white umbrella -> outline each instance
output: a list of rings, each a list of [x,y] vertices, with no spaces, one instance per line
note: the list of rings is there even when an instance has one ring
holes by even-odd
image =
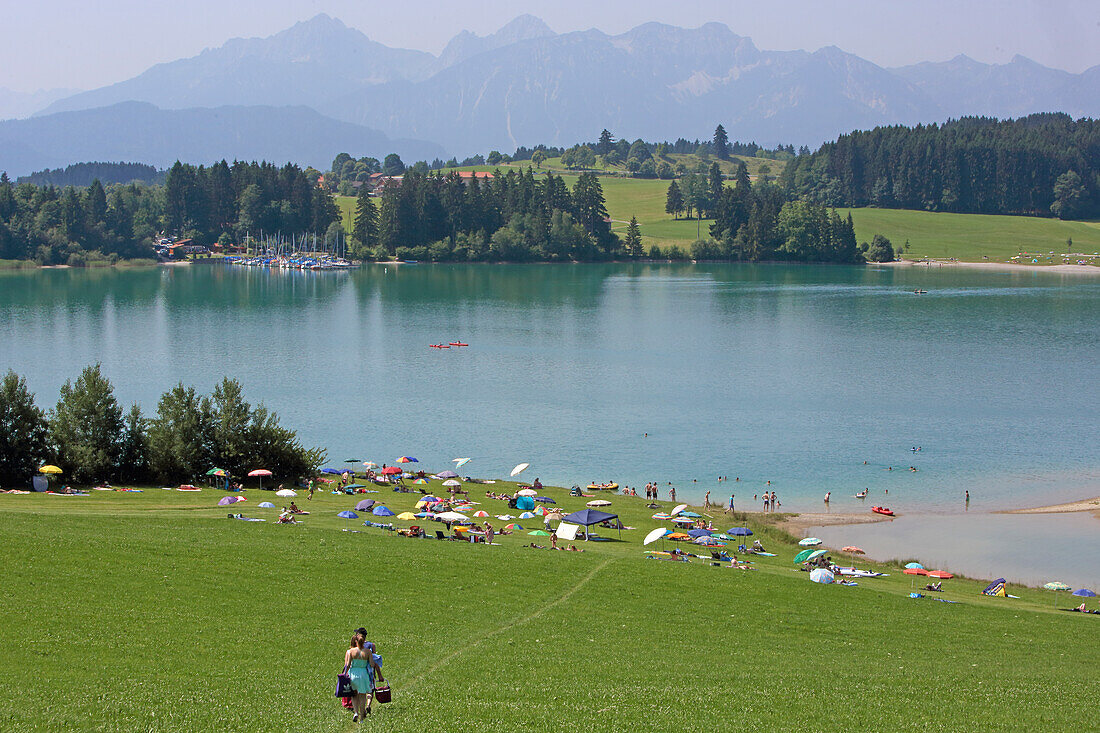
[[[436,519],[446,522],[466,521],[469,517],[457,512],[450,511],[448,512],[444,512],[436,515]]]
[[[689,505],[685,504],[679,504],[670,511],[669,513],[674,516],[687,509]]]
[[[529,463],[520,463],[514,467],[510,473],[510,477],[514,477],[525,470],[529,467]]]
[[[819,539],[814,537],[810,537],[799,541],[798,544],[805,547],[819,545],[823,542]]]
[[[444,486],[451,487],[461,486],[461,482],[457,480],[453,479],[449,479],[444,481],[442,485]]]
[[[643,541],[643,545],[648,545],[666,536],[670,532],[665,528],[657,528],[648,533]]]
[[[612,502],[605,500],[594,500],[586,503],[590,507],[595,507],[610,506]]]
[[[289,489],[283,489],[276,492],[276,496],[289,498],[292,497],[296,497],[297,493],[293,490]]]
[[[456,464],[455,468],[459,468],[471,461],[471,458],[468,457],[464,458],[458,458],[453,460]]]
[[[810,576],[811,581],[824,584],[830,584],[834,582],[835,578],[832,572],[824,568],[818,568],[811,571]]]
[[[517,492],[516,496],[527,496],[532,497],[537,495],[537,492],[532,489],[524,489]]]

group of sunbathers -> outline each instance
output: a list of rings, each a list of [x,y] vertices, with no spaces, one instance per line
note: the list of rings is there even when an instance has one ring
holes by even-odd
[[[556,546],[549,548],[550,549],[562,551],[582,552],[586,551],[584,549],[578,548],[574,545],[571,545],[567,547],[558,547]],[[539,545],[533,542],[526,546],[535,549],[548,549],[546,546]]]

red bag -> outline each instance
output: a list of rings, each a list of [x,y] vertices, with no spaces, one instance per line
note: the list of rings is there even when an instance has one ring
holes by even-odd
[[[347,697],[341,699],[341,704],[344,709],[353,710],[354,708],[353,702],[353,698]]]
[[[379,703],[389,703],[391,700],[391,691],[388,684],[376,688],[374,694],[374,699]]]

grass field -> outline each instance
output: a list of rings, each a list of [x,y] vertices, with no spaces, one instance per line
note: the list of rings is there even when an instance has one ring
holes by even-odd
[[[350,731],[356,729],[331,694],[351,629],[366,624],[381,653],[395,699],[363,724],[393,730],[673,730],[706,726],[747,730],[1066,730],[1079,727],[1100,690],[1094,669],[1100,618],[1054,611],[1049,592],[1014,588],[1021,600],[981,597],[979,581],[946,580],[948,604],[907,597],[914,581],[898,572],[851,587],[814,585],[790,563],[796,549],[756,517],[715,518],[720,527],[747,522],[778,557],[757,559],[757,572],[644,559],[640,540],[656,523],[641,499],[608,496],[627,526],[622,542],[584,543],[585,553],[528,549],[526,532],[500,538],[500,547],[404,538],[377,528],[349,534],[335,514],[360,498],[324,495],[299,503],[314,513],[298,526],[274,525],[274,511],[255,506],[274,495],[251,489],[248,502],[231,508],[270,521],[252,524],[228,519],[217,490],[188,494],[151,489],[142,494],[95,492],[87,498],[0,495],[0,530],[5,552],[0,668],[0,730],[100,730]],[[412,507],[413,496],[374,494],[397,512]],[[588,501],[547,490],[568,511]],[[480,498],[490,514],[508,511],[503,503]]]
[[[1039,253],[1036,264],[1062,264],[1068,238],[1073,240],[1073,253],[1089,255],[1100,252],[1100,222],[1064,221],[1055,219],[1013,216],[939,213],[869,208],[839,210],[842,215],[852,214],[858,242],[870,241],[875,234],[885,234],[898,249],[908,240],[910,248],[904,255],[906,259],[933,258],[954,258],[965,262],[1006,261],[1022,252]],[[614,231],[623,233],[631,216],[637,216],[645,246],[658,245],[663,249],[676,244],[686,250],[698,235],[708,239],[711,220],[673,220],[664,210],[668,181],[602,176],[601,181]],[[346,227],[350,228],[356,200],[350,197],[337,197]],[[566,173],[567,183],[571,186],[576,176]],[[1018,261],[1030,264],[1033,258],[1029,257]],[[1093,264],[1100,264],[1100,258],[1093,258]]]

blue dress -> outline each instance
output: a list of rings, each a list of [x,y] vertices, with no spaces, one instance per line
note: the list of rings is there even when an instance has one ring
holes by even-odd
[[[374,671],[368,659],[352,658],[348,673],[351,680],[352,686],[357,693],[362,694],[368,694],[373,692],[375,686],[374,679]]]

